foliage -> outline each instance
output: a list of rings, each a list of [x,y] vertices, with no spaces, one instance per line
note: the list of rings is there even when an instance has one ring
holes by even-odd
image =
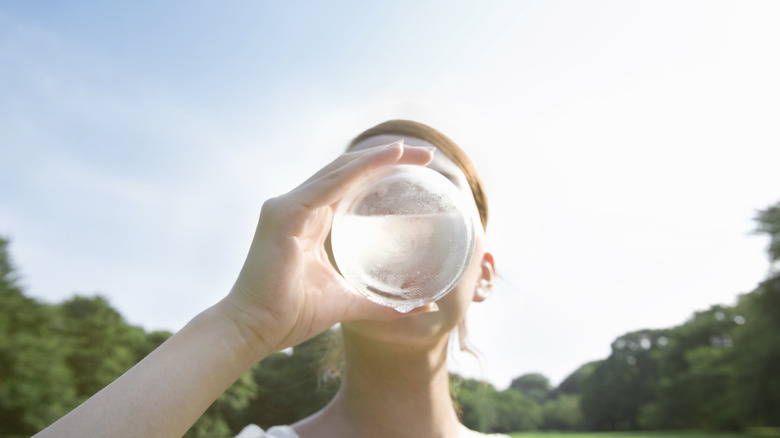
[[[721,438],[765,438],[779,435],[770,431],[767,433],[735,433],[721,432],[717,433],[693,431],[685,430],[687,431],[647,431],[613,432],[582,432],[578,433],[572,432],[520,432],[508,434],[512,438],[618,438]]]
[[[509,387],[518,391],[540,403],[547,399],[552,390],[551,383],[547,377],[539,373],[529,373],[518,377],[512,380],[512,381]]]
[[[554,399],[548,400],[542,405],[542,409],[544,420],[543,428],[547,430],[578,430],[582,427],[583,416],[580,404],[580,395],[562,394]]]
[[[220,396],[195,423],[183,437],[188,438],[206,438],[234,436],[237,432],[235,427],[231,423],[235,412],[245,409],[256,396],[258,391],[258,387],[254,380],[251,371],[243,375]]]
[[[542,426],[543,418],[541,406],[535,401],[512,388],[501,391],[496,390],[492,385],[472,379],[463,379],[456,375],[451,375],[452,385],[456,403],[460,407],[462,423],[471,429],[486,433],[503,433],[521,430],[534,430]]]
[[[247,424],[256,424],[265,429],[273,425],[290,424],[315,412],[325,406],[335,394],[338,387],[338,381],[326,381],[320,378],[320,365],[336,343],[340,341],[340,333],[329,330],[296,347],[290,352],[281,352],[270,356],[254,367],[248,374],[257,389],[252,399],[240,409],[234,411],[231,418],[231,424],[234,430],[239,430]]]
[[[780,426],[780,370],[776,365],[780,360],[780,345],[777,341],[780,329],[780,278],[776,277],[765,281],[752,292],[741,296],[736,306],[716,305],[705,311],[697,312],[684,324],[670,329],[637,331],[621,336],[613,344],[613,352],[608,358],[595,364],[594,371],[581,381],[584,428],[592,430],[667,429],[739,430],[753,426]]]
[[[697,312],[682,325],[664,330],[633,332],[620,337],[612,344],[612,354],[602,362],[597,363],[592,373],[580,381],[585,428],[593,430],[635,429],[639,428],[674,429],[739,430],[754,426],[780,426],[780,344],[777,340],[780,333],[780,278],[773,268],[768,279],[751,292],[740,296],[736,306],[716,305],[705,311]],[[780,202],[757,213],[757,232],[768,234],[770,238],[768,253],[771,262],[776,265],[780,258]]]
[[[581,366],[571,374],[564,379],[552,392],[552,398],[560,394],[570,394],[568,395],[579,394],[581,391],[581,384],[582,380],[592,373],[599,361],[592,362],[589,362]]]
[[[758,234],[766,234],[770,237],[770,242],[767,248],[767,252],[771,263],[774,267],[780,260],[780,201],[763,210],[759,210],[755,219],[757,226],[755,232]],[[776,271],[775,267],[772,271]]]
[[[57,308],[45,305],[23,295],[18,284],[16,275],[7,251],[8,242],[0,238],[0,326],[0,425],[0,429],[9,434],[29,435],[38,431],[69,411],[76,404],[76,389],[72,382],[73,372],[66,362],[67,353],[57,336],[57,326],[51,322],[58,319]]]
[[[669,331],[669,340],[665,348],[656,353],[655,359],[660,369],[659,375],[654,384],[655,389],[654,400],[643,408],[640,422],[644,428],[664,428],[739,429],[732,402],[734,369],[731,350],[734,344],[732,333],[735,326],[736,310],[725,306],[712,306],[709,310],[696,313],[688,322]]]
[[[652,383],[657,375],[657,364],[653,359],[653,352],[666,346],[668,333],[664,330],[641,330],[623,335],[613,342],[611,355],[606,359],[596,364],[594,369],[582,382],[582,404],[586,428],[598,430],[633,430],[639,428],[639,412],[641,407],[652,398]]]
[[[740,319],[734,333],[734,347],[733,351],[736,384],[735,403],[739,408],[739,416],[744,419],[747,426],[765,426],[780,427],[780,361],[780,288],[780,275],[762,282],[754,292],[741,296],[738,306]]]
[[[166,332],[145,333],[142,329],[128,325],[103,297],[76,297],[59,305],[44,304],[24,295],[18,283],[18,277],[8,254],[8,241],[0,238],[0,354],[0,435],[6,436],[34,434],[68,412],[134,364],[168,337]]]
[[[142,329],[128,325],[117,311],[110,306],[106,299],[100,296],[94,297],[76,296],[60,305],[62,317],[61,336],[67,340],[67,362],[70,368],[78,371],[74,376],[77,394],[82,402],[115,379],[141,359],[136,353],[146,341],[146,334]]]

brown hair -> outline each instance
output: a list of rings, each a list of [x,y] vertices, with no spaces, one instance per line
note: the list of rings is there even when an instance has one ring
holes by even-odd
[[[486,229],[488,216],[487,199],[483,184],[473,163],[463,150],[456,143],[439,131],[427,125],[417,122],[406,120],[391,120],[379,124],[363,132],[353,139],[348,148],[351,149],[357,144],[368,138],[383,135],[397,135],[403,137],[411,137],[425,141],[435,146],[456,164],[462,171],[466,177],[478,209],[482,226]]]

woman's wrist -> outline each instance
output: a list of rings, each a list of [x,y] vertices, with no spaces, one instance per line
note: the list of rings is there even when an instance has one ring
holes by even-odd
[[[271,339],[273,334],[260,329],[264,319],[261,315],[249,311],[229,295],[205,312],[212,312],[222,328],[218,332],[227,337],[221,341],[228,343],[234,352],[236,360],[250,367],[269,355],[280,349],[275,346]]]

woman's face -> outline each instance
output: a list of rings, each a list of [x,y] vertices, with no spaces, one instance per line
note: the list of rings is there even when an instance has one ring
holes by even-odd
[[[484,232],[479,224],[476,228],[476,242],[474,256],[459,284],[449,293],[437,301],[439,312],[423,313],[389,322],[367,321],[358,321],[341,324],[347,329],[381,341],[404,343],[416,342],[423,343],[435,342],[448,334],[464,317],[471,302],[484,300],[483,289],[478,291],[477,286],[492,282],[493,274],[492,264],[486,261],[491,258],[484,251]],[[474,199],[466,177],[458,166],[441,151],[437,151],[428,167],[440,173],[447,178],[474,204]],[[402,137],[394,135],[381,135],[366,139],[356,144],[351,150],[355,151],[398,141]],[[414,138],[404,138],[405,144],[417,146],[434,146],[428,142]]]

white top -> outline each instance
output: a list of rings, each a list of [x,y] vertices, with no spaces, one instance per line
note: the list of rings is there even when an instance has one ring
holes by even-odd
[[[290,426],[277,426],[271,427],[266,433],[258,425],[248,425],[234,438],[299,438],[298,436]],[[460,433],[458,438],[511,438],[503,434],[484,434],[473,431],[461,425]]]

